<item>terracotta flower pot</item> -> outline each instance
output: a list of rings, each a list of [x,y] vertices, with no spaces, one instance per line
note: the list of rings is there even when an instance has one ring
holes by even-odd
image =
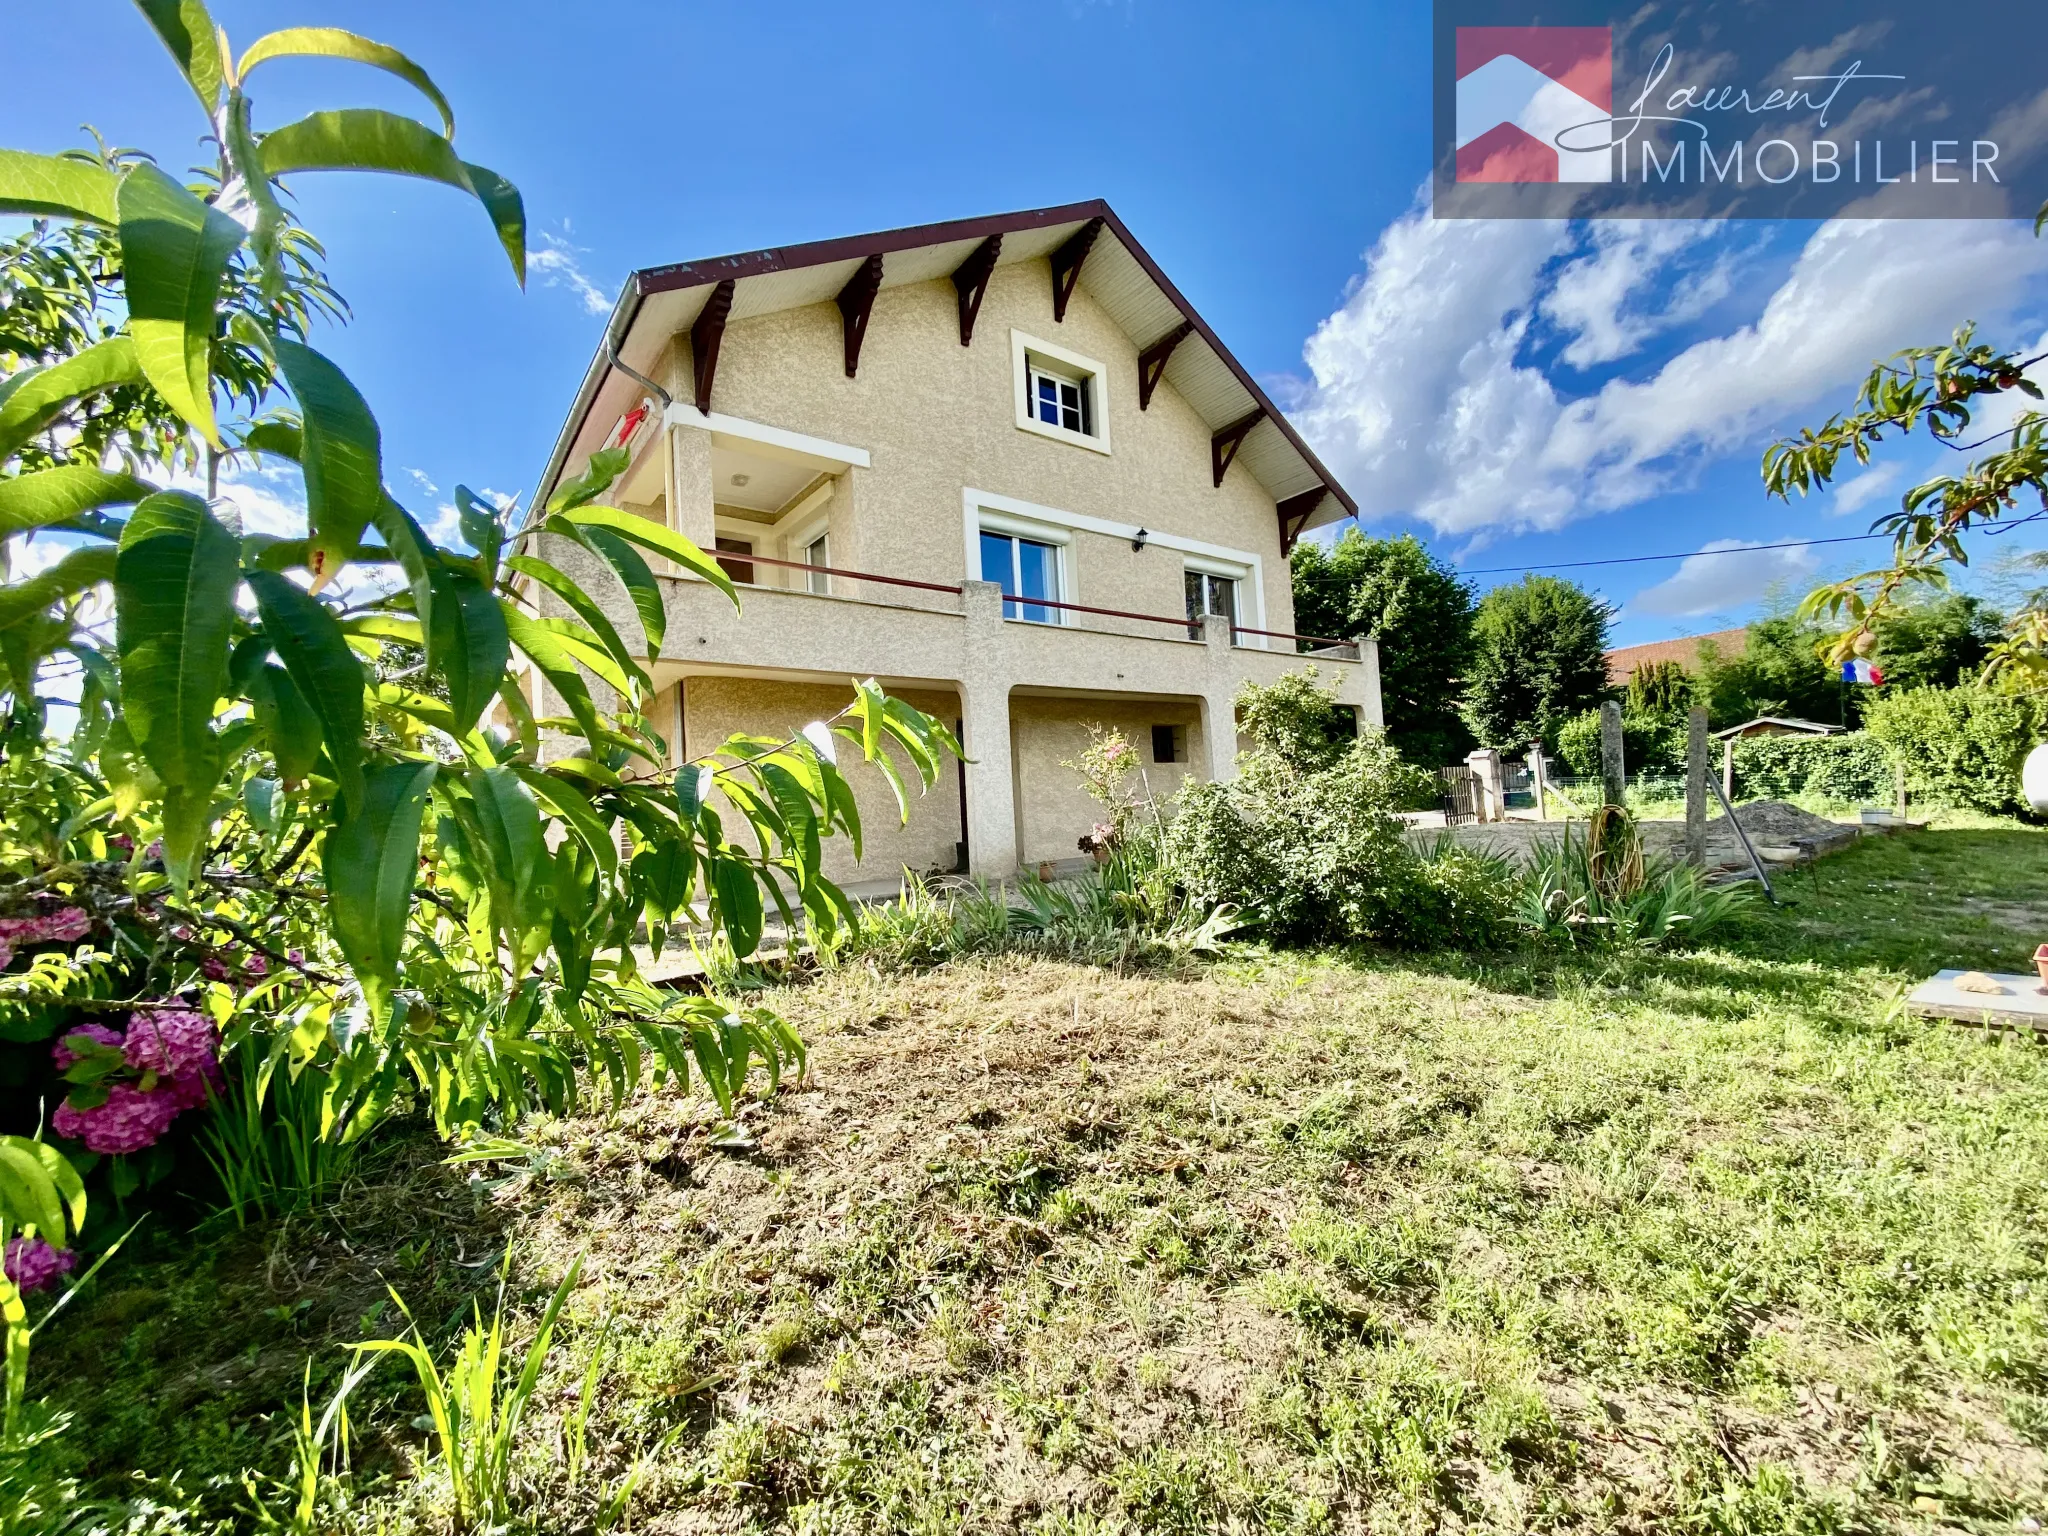
[[[2038,973],[2043,983],[2044,987],[2048,987],[2048,944],[2043,944],[2037,948],[2034,958]]]

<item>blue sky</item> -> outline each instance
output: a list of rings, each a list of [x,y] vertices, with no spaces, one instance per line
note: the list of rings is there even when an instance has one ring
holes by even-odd
[[[1431,222],[1415,202],[1429,156],[1427,7],[1101,3],[586,7],[221,0],[214,11],[238,47],[280,24],[340,24],[403,48],[434,74],[456,106],[459,149],[522,187],[539,255],[526,294],[515,288],[479,211],[449,190],[380,177],[302,177],[300,206],[358,320],[319,339],[362,386],[381,418],[393,487],[429,516],[457,482],[514,493],[531,484],[596,340],[601,308],[633,267],[870,229],[1105,196],[1243,360],[1285,401],[1369,513],[1374,531],[1412,530],[1469,570],[1856,533],[1931,460],[1904,453],[1899,478],[1789,509],[1762,496],[1756,461],[1771,436],[1845,404],[1872,357],[1974,317],[2030,351],[2048,323],[2048,250],[2011,225],[1557,225]],[[125,2],[82,0],[9,17],[15,59],[91,60],[93,73],[16,69],[0,106],[0,144],[50,151],[78,142],[81,122],[178,165],[199,160],[200,117],[152,35]],[[1646,640],[1740,622],[1774,582],[1787,591],[1856,557],[1823,551],[1741,554],[1571,573],[1625,607],[1615,638]],[[283,62],[258,76],[257,122],[274,125],[313,107],[358,104],[417,110],[406,87],[342,65]]]

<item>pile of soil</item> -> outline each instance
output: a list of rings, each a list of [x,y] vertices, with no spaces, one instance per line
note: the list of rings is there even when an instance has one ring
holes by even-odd
[[[1854,842],[1860,834],[1855,826],[1831,821],[1782,801],[1758,801],[1735,807],[1735,818],[1752,842],[1758,846],[1797,847],[1813,858],[1835,851]]]

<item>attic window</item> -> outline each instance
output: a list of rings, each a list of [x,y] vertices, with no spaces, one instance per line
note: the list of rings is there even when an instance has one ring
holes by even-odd
[[[1047,342],[1012,331],[1017,424],[1021,429],[1106,454],[1109,450],[1105,403],[1106,368],[1100,363]]]

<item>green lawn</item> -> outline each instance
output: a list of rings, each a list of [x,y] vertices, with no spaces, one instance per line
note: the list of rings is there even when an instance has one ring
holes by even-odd
[[[1787,901],[1723,947],[1676,955],[1520,954],[1490,958],[1265,953],[1126,975],[1011,955],[901,977],[846,970],[773,995],[814,1044],[811,1082],[744,1114],[756,1151],[712,1149],[703,1105],[644,1096],[620,1116],[529,1127],[530,1156],[483,1172],[439,1166],[423,1141],[397,1146],[321,1219],[126,1255],[38,1345],[34,1383],[80,1416],[70,1444],[98,1486],[192,1511],[160,1529],[205,1529],[201,1512],[247,1526],[243,1467],[284,1472],[304,1360],[316,1360],[315,1410],[349,1339],[393,1331],[381,1275],[443,1334],[489,1293],[504,1244],[530,1307],[580,1252],[588,1255],[519,1465],[534,1530],[591,1529],[605,1491],[638,1472],[623,1519],[642,1531],[2011,1531],[2048,1510],[2048,1055],[2038,1046],[1903,1017],[1902,988],[1943,963],[2021,970],[2048,929],[2048,836],[2007,825],[1868,842],[1784,882]],[[333,1528],[437,1530],[432,1491],[404,1477],[420,1453],[419,1400],[390,1365],[357,1411],[356,1505]],[[557,1432],[601,1347],[589,1471],[568,1487]]]

